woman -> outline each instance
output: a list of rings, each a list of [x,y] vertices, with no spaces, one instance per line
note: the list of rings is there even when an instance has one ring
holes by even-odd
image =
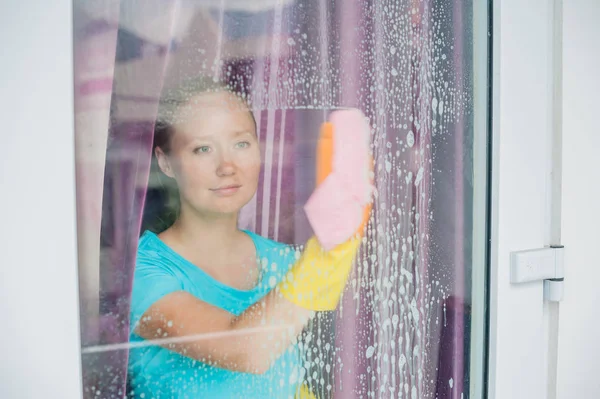
[[[331,291],[317,266],[290,247],[237,228],[238,212],[256,193],[261,162],[254,118],[242,98],[220,86],[197,79],[168,94],[161,102],[155,135],[154,155],[161,172],[175,184],[178,192],[178,208],[174,222],[158,235],[146,230],[139,243],[131,307],[131,342],[159,339],[160,346],[142,346],[130,351],[131,395],[137,398],[288,398],[297,395],[302,377],[298,350],[294,343],[315,310],[326,309],[321,305],[306,304],[306,286],[319,286],[318,292]],[[340,274],[343,286],[359,240],[353,240],[341,260],[324,257],[333,273]],[[306,250],[320,251],[314,239]]]

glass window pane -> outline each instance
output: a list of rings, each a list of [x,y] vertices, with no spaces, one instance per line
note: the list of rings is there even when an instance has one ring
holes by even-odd
[[[482,393],[485,335],[487,118],[487,10],[467,1],[309,1],[301,0],[138,2],[75,2],[74,22],[78,230],[84,392],[86,397],[195,397],[442,398],[476,397]]]

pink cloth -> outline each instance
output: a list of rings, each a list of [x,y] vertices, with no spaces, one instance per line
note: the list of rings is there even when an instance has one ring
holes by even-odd
[[[321,185],[316,188],[304,208],[314,232],[322,247],[326,250],[330,250],[351,238],[361,225],[364,207],[369,201],[372,189],[369,177],[369,126],[365,117],[360,110],[353,109],[349,110],[334,111],[330,116],[329,121],[333,124],[334,134],[334,147],[332,172]]]

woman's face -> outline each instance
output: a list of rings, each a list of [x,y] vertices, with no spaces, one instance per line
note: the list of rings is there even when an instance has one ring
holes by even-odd
[[[159,165],[164,173],[177,181],[182,203],[201,213],[212,215],[237,213],[256,193],[261,161],[254,121],[247,106],[233,94],[225,92],[201,94],[191,99],[180,122],[174,125],[171,141],[171,149],[168,155],[157,149]]]

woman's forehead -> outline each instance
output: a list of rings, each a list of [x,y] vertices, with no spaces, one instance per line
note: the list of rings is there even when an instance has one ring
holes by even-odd
[[[228,133],[236,134],[246,132],[254,132],[255,127],[253,117],[249,108],[246,103],[234,94],[226,92],[213,92],[200,94],[191,99],[187,105],[182,111],[177,119],[179,123],[175,123],[175,130],[184,133],[188,136],[192,136],[197,137]]]

